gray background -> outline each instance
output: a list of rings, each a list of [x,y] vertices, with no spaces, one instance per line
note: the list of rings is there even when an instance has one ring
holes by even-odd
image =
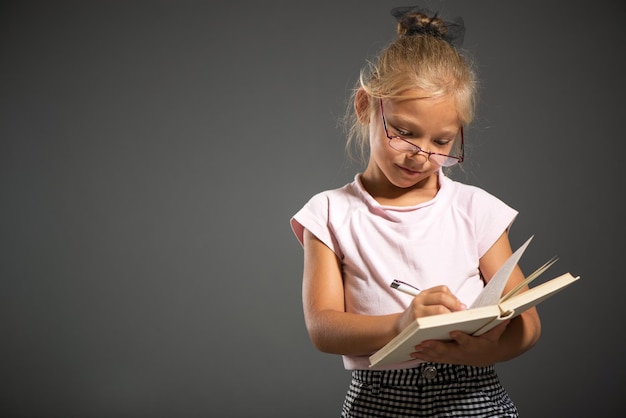
[[[349,377],[339,357],[317,352],[310,344],[303,323],[300,295],[302,251],[289,228],[288,219],[316,192],[348,183],[359,167],[345,159],[343,133],[336,126],[360,67],[395,35],[390,7],[410,4],[385,1],[298,2],[292,1],[3,1],[0,12],[0,416],[4,417],[337,417]],[[521,212],[510,234],[514,247],[535,236],[520,265],[528,272],[556,254],[561,260],[544,275],[552,276],[568,271],[584,279],[539,307],[545,332],[535,349],[497,369],[524,417],[582,416],[607,417],[623,405],[626,377],[620,333],[623,322],[623,211],[617,201],[624,188],[624,8],[618,1],[572,2],[458,1],[423,2],[449,16],[463,15],[468,30],[464,46],[475,56],[482,85],[478,117],[467,133],[468,159],[453,177],[485,188]]]

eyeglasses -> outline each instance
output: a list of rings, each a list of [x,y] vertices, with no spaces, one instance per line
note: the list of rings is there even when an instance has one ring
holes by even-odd
[[[389,146],[395,150],[401,152],[413,154],[417,154],[421,152],[425,154],[427,161],[431,159],[440,166],[448,167],[464,161],[464,140],[463,127],[462,125],[456,138],[454,139],[453,148],[457,151],[452,154],[446,154],[428,151],[423,149],[417,145],[400,136],[392,136],[389,134],[384,114],[382,99],[380,101],[381,115],[385,132],[385,134],[389,140]],[[460,142],[456,140],[460,134]]]

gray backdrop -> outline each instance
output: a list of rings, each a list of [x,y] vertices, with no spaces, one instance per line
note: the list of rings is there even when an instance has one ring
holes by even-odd
[[[172,1],[3,1],[0,10],[0,411],[2,417],[337,417],[349,377],[339,357],[315,351],[304,328],[300,296],[302,251],[289,227],[289,219],[314,193],[349,182],[359,167],[345,159],[343,134],[336,126],[360,67],[395,35],[389,8],[412,2]],[[606,417],[622,406],[626,385],[625,360],[619,340],[623,317],[623,224],[618,197],[624,190],[623,155],[625,106],[623,5],[616,1],[597,0],[587,7],[576,2],[461,0],[423,2],[449,16],[463,15],[468,30],[464,44],[476,59],[482,83],[478,118],[467,132],[468,160],[454,178],[483,187],[521,211],[510,235],[515,248],[531,235],[535,236],[520,265],[529,272],[556,254],[561,260],[544,275],[553,276],[568,271],[584,279],[540,306],[544,336],[533,350],[497,369],[524,417],[583,416]]]

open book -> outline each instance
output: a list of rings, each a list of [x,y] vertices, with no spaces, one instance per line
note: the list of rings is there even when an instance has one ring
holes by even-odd
[[[415,351],[414,347],[426,340],[450,340],[449,332],[457,330],[477,336],[486,332],[502,322],[520,314],[560,291],[580,278],[567,273],[561,275],[541,284],[522,291],[530,282],[536,278],[555,262],[554,258],[542,266],[529,276],[521,283],[505,295],[501,296],[510,275],[530,241],[532,236],[504,263],[484,288],[474,303],[466,310],[418,318],[388,343],[369,357],[370,367],[377,366],[385,366],[414,359],[409,354]]]

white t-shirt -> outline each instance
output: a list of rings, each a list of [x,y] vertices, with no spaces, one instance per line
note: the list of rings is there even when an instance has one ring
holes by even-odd
[[[404,311],[413,297],[389,287],[393,279],[399,279],[422,289],[444,284],[466,305],[470,306],[483,287],[478,268],[479,260],[512,223],[518,212],[480,188],[451,180],[439,170],[440,189],[434,199],[416,206],[400,207],[379,205],[363,187],[358,173],[353,182],[340,188],[315,194],[291,219],[291,227],[302,245],[304,227],[310,231],[336,254],[342,263],[346,312],[370,315],[382,315]],[[368,356],[343,356],[345,369],[370,369]],[[413,367],[420,362],[415,361],[384,368],[402,368]]]

